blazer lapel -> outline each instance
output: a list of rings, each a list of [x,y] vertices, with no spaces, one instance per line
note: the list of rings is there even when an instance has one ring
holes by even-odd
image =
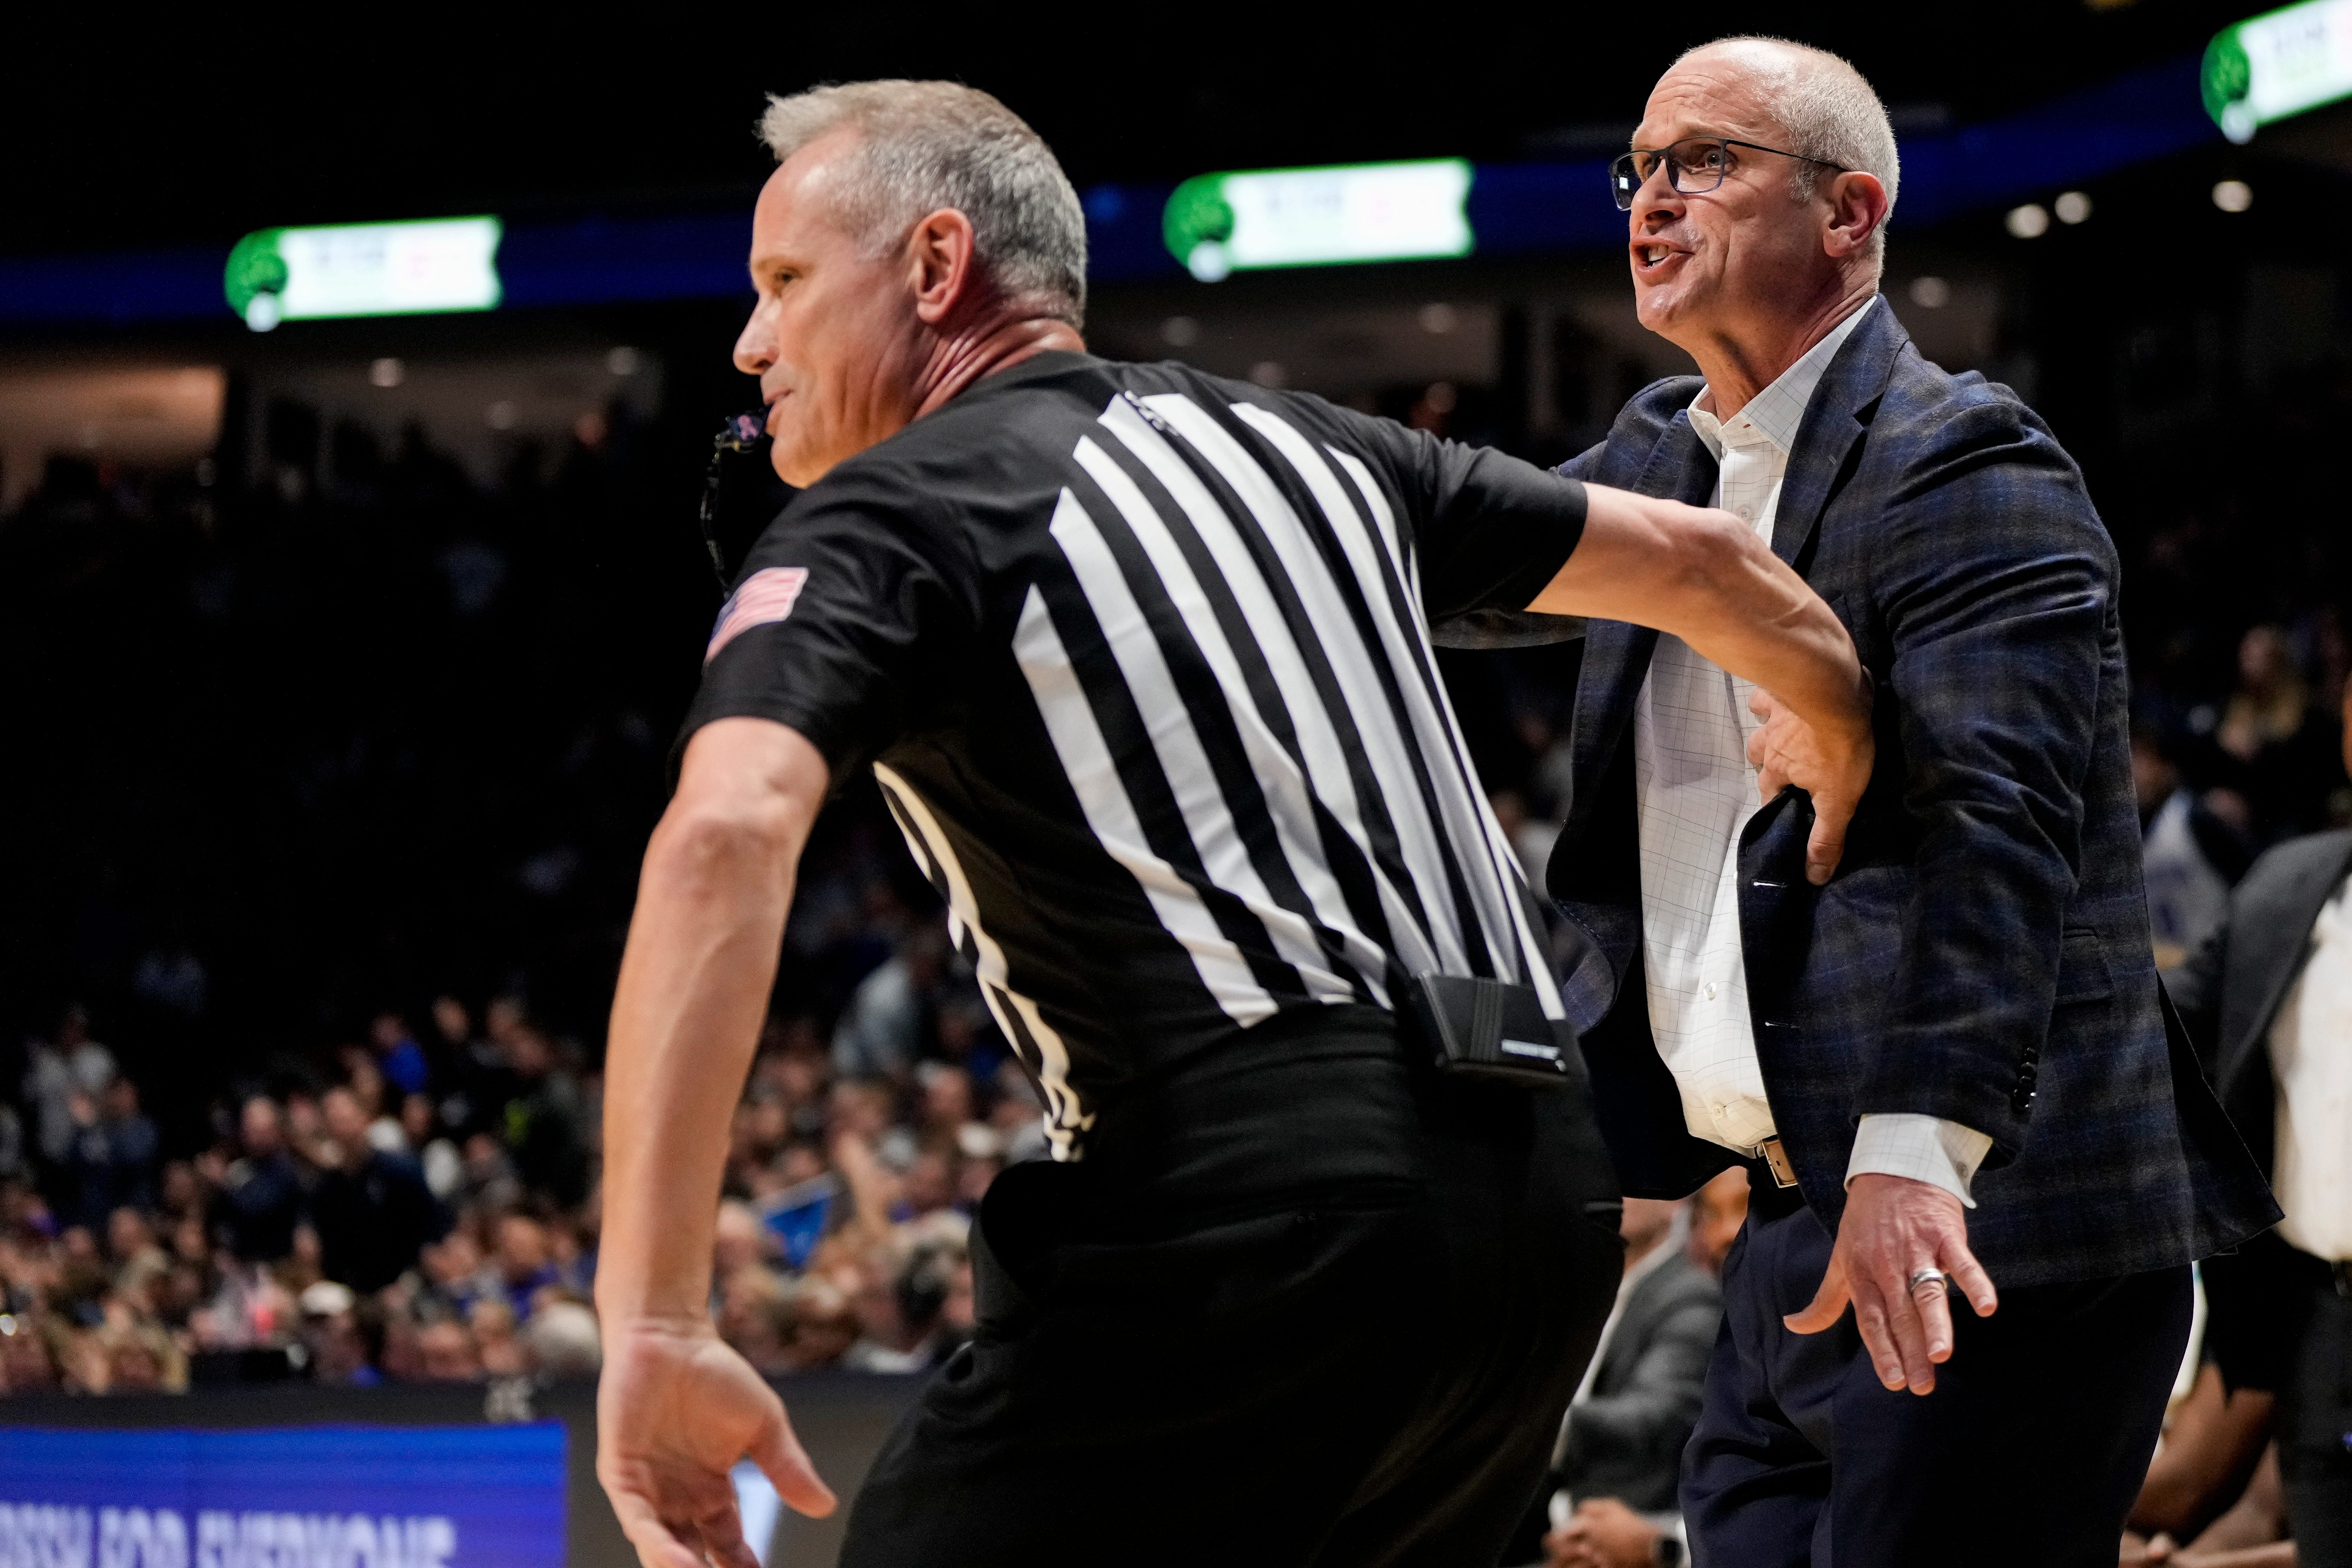
[[[1866,426],[1863,416],[1884,393],[1899,353],[1910,341],[1890,306],[1875,300],[1863,310],[1867,313],[1838,352],[1815,391],[1791,453],[1775,517],[1772,548],[1779,559],[1794,566],[1810,542],[1851,452]]]
[[[2264,977],[2262,1005],[2242,1037],[2231,1042],[2214,1081],[2219,1086],[2233,1085],[2265,1047],[2270,1030],[2291,988],[2303,971],[2313,946],[2311,932],[2322,907],[2352,869],[2352,848],[2342,854],[2310,868],[2274,922],[2281,938],[2271,955]]]

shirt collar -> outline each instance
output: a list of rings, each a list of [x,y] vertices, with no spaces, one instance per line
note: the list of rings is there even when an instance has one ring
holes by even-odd
[[[1706,392],[1704,386],[1688,409],[1691,425],[1718,463],[1727,446],[1746,447],[1766,442],[1785,455],[1791,452],[1810,403],[1832,361],[1880,297],[1874,295],[1842,321],[1727,422],[1699,405]]]

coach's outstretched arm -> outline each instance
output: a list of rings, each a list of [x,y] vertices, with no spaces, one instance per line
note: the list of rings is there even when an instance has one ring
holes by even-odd
[[[605,1357],[598,1399],[598,1475],[645,1568],[757,1567],[742,1535],[729,1471],[748,1456],[793,1509],[823,1517],[836,1504],[790,1428],[781,1400],[749,1363],[719,1338],[709,1310],[713,1241],[730,1119],[749,1071],[774,975],[798,858],[828,785],[828,766],[798,731],[765,719],[729,717],[703,726],[688,743],[677,791],[650,840],[616,992],[606,1066],[603,1230],[595,1288]]]
[[[1844,833],[1868,782],[1874,758],[1871,684],[1847,632],[1823,600],[1767,547],[1752,528],[1729,513],[1588,484],[1583,534],[1567,562],[1528,608],[1536,612],[1629,622],[1675,635],[1717,666],[1764,689],[1779,700],[1776,711],[1751,748],[1768,800],[1785,783],[1808,790],[1817,816],[1808,847],[1808,877],[1825,884],[1843,853]]]

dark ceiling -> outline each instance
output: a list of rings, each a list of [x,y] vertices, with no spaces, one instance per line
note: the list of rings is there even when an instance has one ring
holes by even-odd
[[[319,14],[320,20],[372,18],[378,29],[334,48],[299,47],[306,12],[289,7],[208,16],[201,25],[134,25],[126,12],[16,60],[0,110],[5,153],[0,251],[18,253],[224,239],[263,225],[739,199],[763,176],[766,157],[749,133],[765,91],[881,74],[955,77],[995,91],[1049,138],[1077,179],[1172,177],[1206,169],[1448,153],[1506,158],[1541,146],[1548,129],[1634,121],[1654,76],[1681,47],[1730,31],[1778,32],[1846,53],[1895,105],[1941,104],[1967,121],[2188,50],[2256,5],[2194,0],[1966,0],[1965,4],[1553,5],[1538,12],[1470,6],[1312,7],[1153,4],[1124,6],[675,5],[659,17],[545,7],[505,17],[486,7],[429,19],[406,7]]]

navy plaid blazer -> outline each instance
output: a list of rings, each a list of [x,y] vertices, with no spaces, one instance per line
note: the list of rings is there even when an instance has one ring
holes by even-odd
[[[1836,877],[1818,891],[1803,877],[1811,802],[1790,789],[1754,816],[1738,847],[1740,915],[1752,1018],[1767,1092],[1807,1201],[1834,1231],[1857,1120],[1864,1112],[1922,1112],[1982,1131],[1994,1144],[1973,1185],[1970,1245],[1999,1283],[2021,1286],[2103,1278],[2185,1263],[2232,1247],[2276,1219],[2265,1182],[2222,1114],[2161,994],[2153,963],[2128,755],[2126,668],[2118,610],[2118,560],[2075,466],[2038,416],[2005,387],[1925,362],[1888,308],[1875,302],[1829,367],[1803,422],[1781,491],[1772,545],[1838,613],[1876,682],[1878,761]],[[1601,1118],[1629,1193],[1669,1197],[1688,1192],[1736,1156],[1687,1132],[1675,1087],[1649,1037],[1630,721],[1657,635],[1625,624],[1590,626],[1573,721],[1571,809],[1548,868],[1549,889],[1571,923],[1565,996],[1586,1043]],[[1702,383],[1679,376],[1637,394],[1602,443],[1559,469],[1582,479],[1705,505],[1717,468],[1685,412]]]

